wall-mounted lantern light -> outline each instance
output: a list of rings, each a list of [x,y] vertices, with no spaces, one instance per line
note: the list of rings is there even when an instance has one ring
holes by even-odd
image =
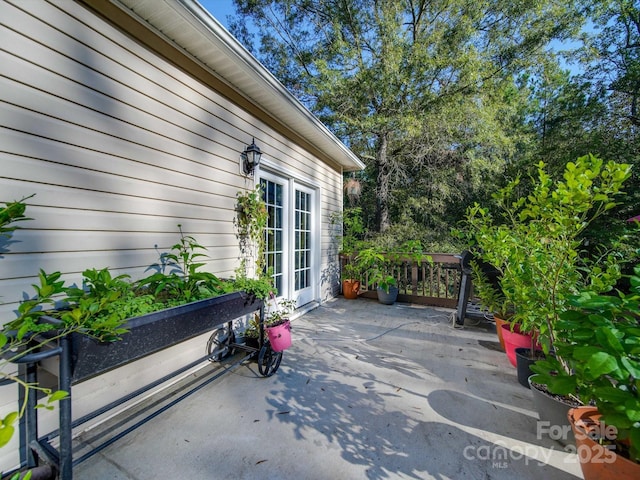
[[[241,156],[243,163],[243,170],[246,175],[253,175],[255,167],[259,165],[261,158],[262,153],[259,147],[255,143],[255,139],[253,139],[252,144],[247,146],[245,150],[242,152]]]

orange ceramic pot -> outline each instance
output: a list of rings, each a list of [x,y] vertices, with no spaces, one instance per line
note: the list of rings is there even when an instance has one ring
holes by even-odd
[[[343,280],[342,285],[342,289],[344,298],[349,299],[357,299],[360,289],[360,285],[361,285],[360,281],[351,279],[346,279],[348,280]]]
[[[592,438],[607,437],[610,427],[604,426],[599,421],[601,415],[595,407],[587,406],[569,409],[568,418],[575,436],[577,453],[585,480],[604,480],[608,479],[623,480],[635,480],[640,479],[640,465],[620,455],[616,454],[615,445],[601,445]]]
[[[510,322],[497,316],[494,313],[494,317],[496,328],[496,330],[501,347],[504,352],[505,350],[505,346],[502,331],[502,325],[508,325]]]

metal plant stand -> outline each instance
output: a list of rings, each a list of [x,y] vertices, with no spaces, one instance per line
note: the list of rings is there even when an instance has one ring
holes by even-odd
[[[234,319],[259,311],[261,337],[259,355],[260,373],[265,376],[273,375],[279,366],[282,354],[277,355],[272,351],[263,331],[264,311],[264,302],[240,292],[230,294],[147,315],[130,320],[126,325],[130,330],[121,341],[105,344],[101,344],[85,336],[75,333],[59,338],[55,345],[45,345],[41,351],[27,354],[16,360],[25,382],[38,384],[38,363],[45,359],[59,356],[58,382],[60,390],[66,391],[69,395],[59,402],[59,430],[40,437],[38,429],[38,416],[35,408],[37,401],[35,394],[29,395],[27,408],[20,424],[21,452],[21,467],[33,468],[46,463],[58,471],[60,480],[72,480],[72,467],[97,453],[183,399],[230,370],[222,369],[209,377],[202,383],[150,414],[82,456],[74,459],[72,453],[72,429],[168,381],[215,356],[219,360],[229,355],[232,349],[249,348],[234,344],[232,332],[225,341],[221,332],[230,327]],[[164,349],[208,331],[214,331],[212,336],[221,340],[209,340],[206,355],[74,421],[72,417],[72,385]],[[57,449],[51,445],[55,438],[59,440]],[[228,350],[211,351],[212,346]]]

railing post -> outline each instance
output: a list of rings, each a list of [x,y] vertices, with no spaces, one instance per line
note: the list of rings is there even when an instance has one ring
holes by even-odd
[[[412,293],[417,296],[418,288],[418,262],[414,259],[411,264],[412,286]]]

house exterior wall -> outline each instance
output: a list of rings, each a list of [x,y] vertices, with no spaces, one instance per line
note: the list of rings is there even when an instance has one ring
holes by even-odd
[[[254,179],[240,174],[240,153],[254,137],[269,164],[292,174],[315,188],[320,199],[321,259],[317,301],[336,293],[337,277],[325,273],[336,271],[335,242],[329,226],[330,214],[342,208],[342,178],[339,169],[323,161],[201,80],[192,76],[77,2],[8,1],[0,3],[0,65],[0,203],[29,196],[27,214],[32,220],[23,223],[0,260],[0,315],[10,321],[19,300],[31,294],[39,269],[62,272],[68,283],[78,282],[84,269],[108,267],[116,274],[128,273],[135,279],[145,275],[146,268],[157,261],[159,252],[168,251],[179,237],[178,224],[209,250],[206,269],[224,278],[232,275],[238,264],[238,246],[233,226],[236,192],[254,187]],[[204,354],[204,338],[198,338],[170,352],[162,352],[141,362],[74,387],[74,418]],[[0,413],[16,408],[14,388],[4,387],[0,389]],[[17,462],[16,444],[0,449],[0,468],[6,469]],[[44,428],[57,428],[54,416],[46,413],[41,421]]]

